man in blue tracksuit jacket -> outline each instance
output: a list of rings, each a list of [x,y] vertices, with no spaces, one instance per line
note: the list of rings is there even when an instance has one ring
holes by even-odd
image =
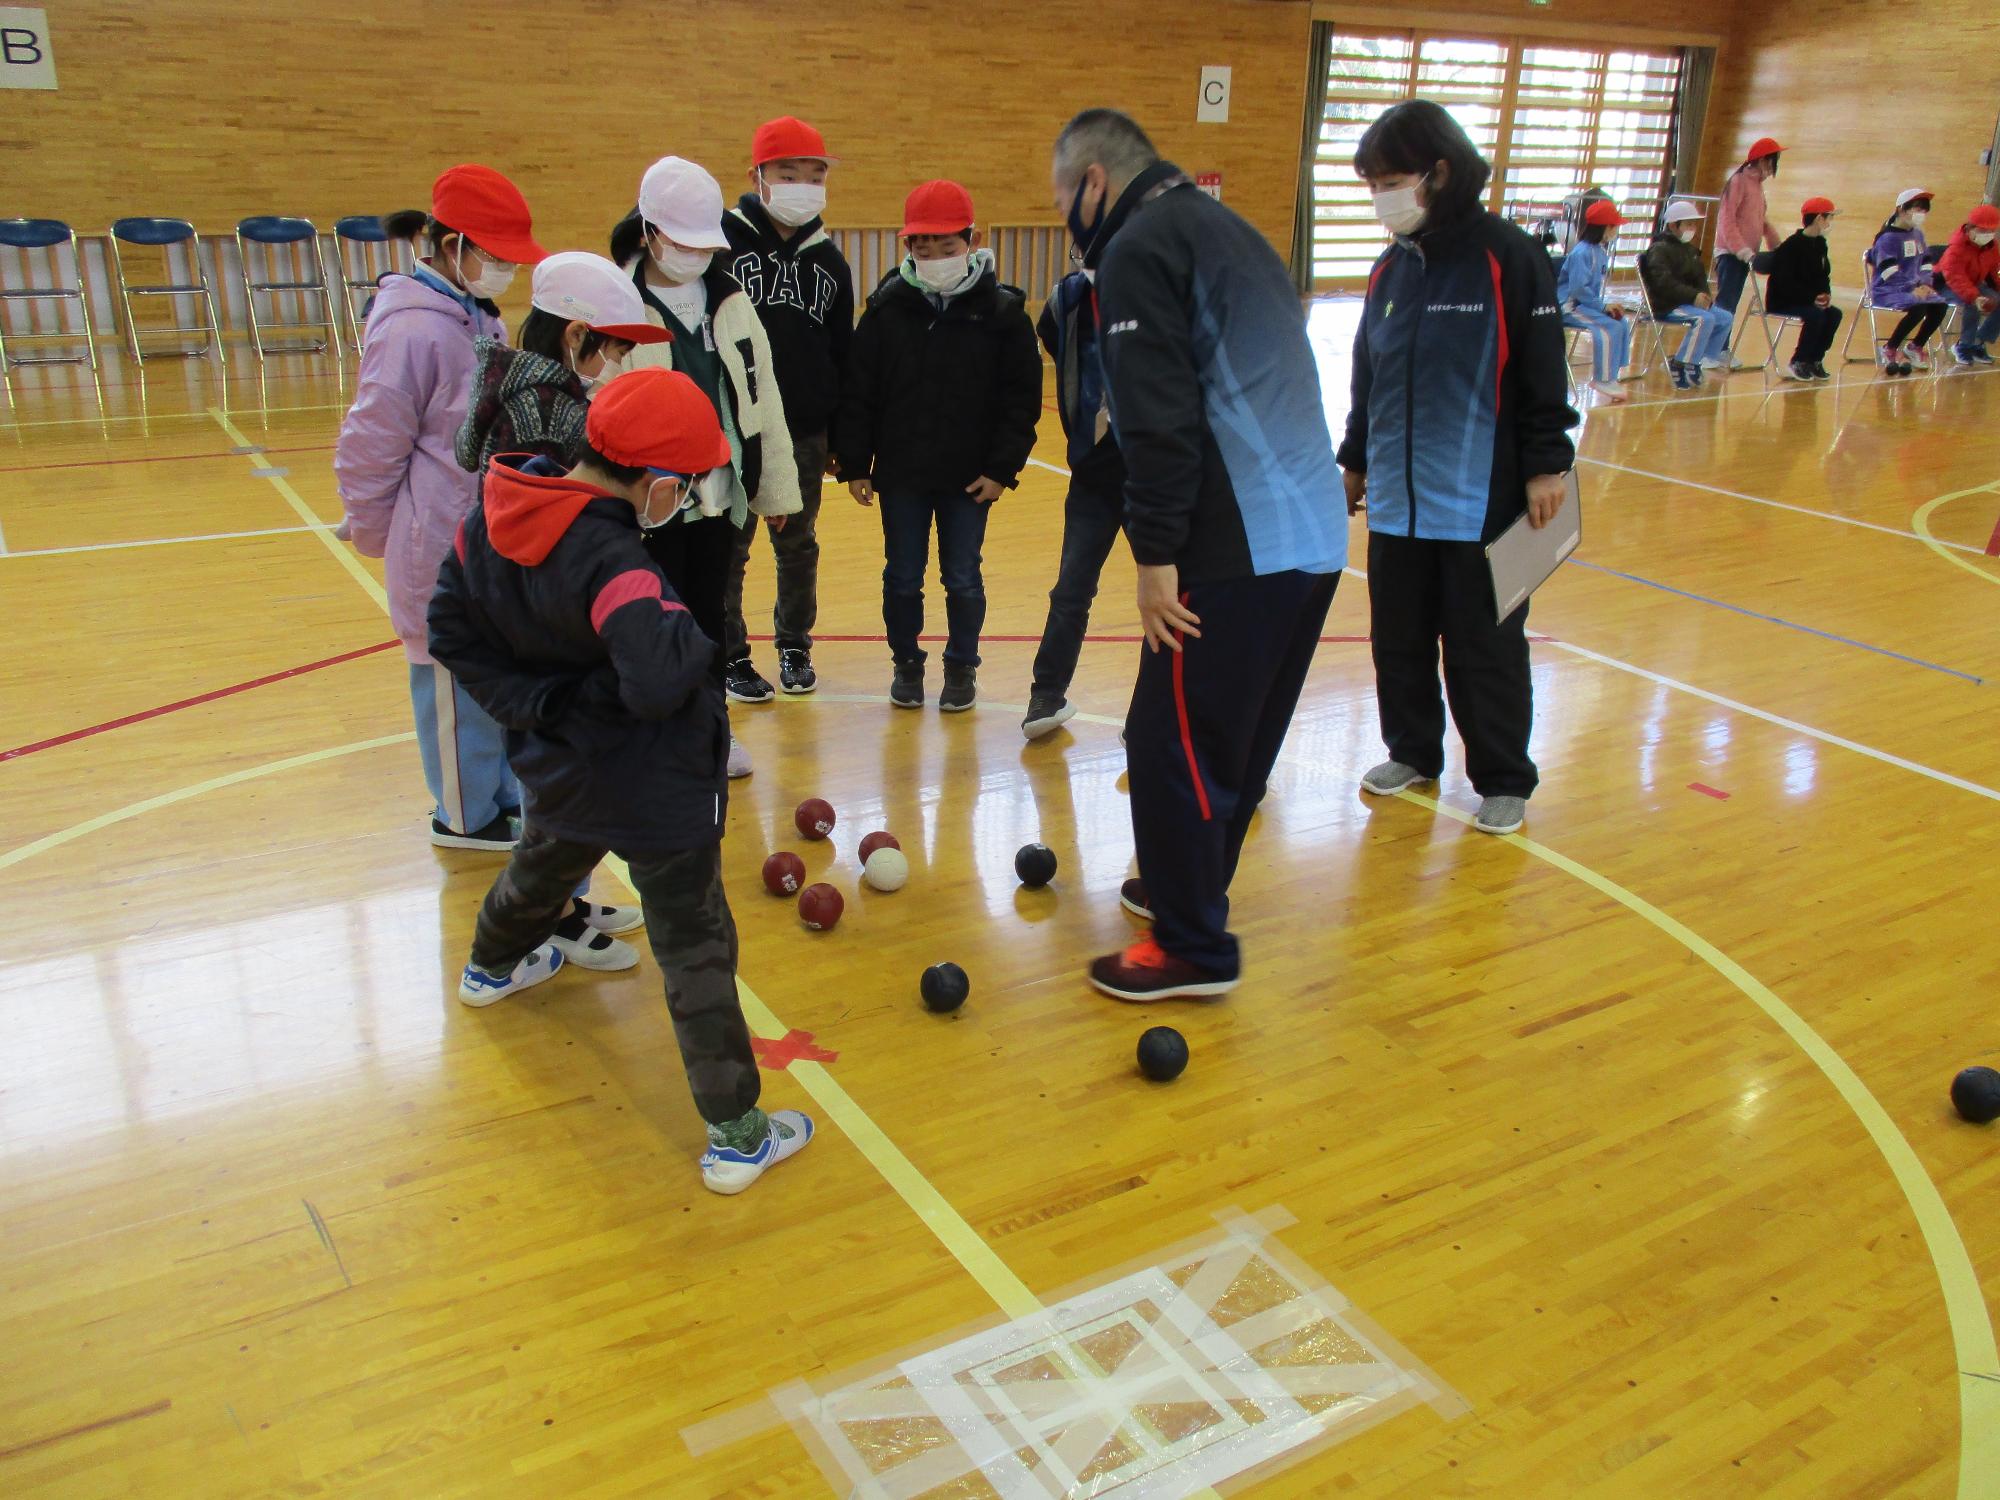
[[[1103,992],[1128,1001],[1222,994],[1235,985],[1241,966],[1227,895],[1247,831],[1295,709],[1346,555],[1348,523],[1299,298],[1282,261],[1252,225],[1195,187],[1125,115],[1099,108],[1076,116],[1057,140],[1053,168],[1055,198],[1096,282],[1112,427],[1126,465],[1125,530],[1139,573],[1139,608],[1147,639],[1126,725],[1131,806],[1140,877],[1125,889],[1126,906],[1154,918],[1152,935],[1091,965],[1090,980]]]

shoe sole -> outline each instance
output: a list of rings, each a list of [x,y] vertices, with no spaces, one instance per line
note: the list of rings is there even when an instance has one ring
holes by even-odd
[[[918,698],[913,700],[897,698],[892,693],[890,700],[891,706],[900,709],[921,709],[924,705],[924,699]]]
[[[1502,836],[1514,833],[1524,826],[1524,818],[1505,826],[1492,825],[1482,822],[1475,818],[1473,825],[1477,831],[1496,836]]]
[[[972,701],[961,704],[947,704],[940,700],[939,709],[940,713],[962,713],[976,706],[976,698]]]
[[[628,915],[621,919],[618,926],[606,926],[593,922],[588,923],[594,930],[613,936],[641,928],[644,924],[643,910],[628,909]]]
[[[1137,903],[1132,901],[1121,894],[1119,899],[1121,907],[1130,914],[1149,923],[1155,920],[1154,915],[1150,910]]]
[[[484,1008],[504,999],[517,995],[544,982],[569,965],[569,960],[558,950],[555,955],[555,961],[546,972],[500,991],[468,993],[462,984],[457,995],[461,1003],[473,1008]]]
[[[1213,999],[1225,995],[1238,986],[1239,980],[1218,981],[1180,986],[1169,990],[1140,992],[1124,991],[1092,975],[1088,981],[1099,991],[1109,997],[1128,1003],[1146,1003],[1175,999]]]
[[[771,701],[774,694],[752,695],[742,693],[732,688],[725,688],[726,695],[730,701],[747,704],[761,704]]]
[[[1070,720],[1076,712],[1074,705],[1066,704],[1050,716],[1025,721],[1022,727],[1024,735],[1030,742],[1045,737]]]
[[[568,964],[598,972],[619,972],[637,967],[640,955],[629,945],[623,945],[628,956],[622,960],[607,961],[598,955],[589,953],[584,946],[588,939],[551,938],[550,943]]]
[[[432,847],[503,854],[511,853],[517,841],[511,839],[505,843],[477,839],[461,835],[441,835],[433,832],[428,836]]]
[[[1390,796],[1414,786],[1434,784],[1435,778],[1415,777],[1391,787],[1380,786],[1364,779],[1360,784],[1361,789],[1368,794],[1379,796]]]
[[[787,696],[805,696],[816,692],[817,684],[816,679],[813,683],[803,686],[796,686],[781,684],[779,690]]]
[[[747,779],[753,774],[754,768],[738,771],[726,770],[726,779],[731,781]]]

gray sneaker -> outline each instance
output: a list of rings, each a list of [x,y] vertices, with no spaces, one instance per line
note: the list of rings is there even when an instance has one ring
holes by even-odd
[[[1524,798],[1508,796],[1484,797],[1474,821],[1475,828],[1488,834],[1501,835],[1513,833],[1523,826],[1527,802]]]
[[[1362,777],[1361,786],[1363,791],[1377,795],[1391,795],[1412,785],[1434,779],[1423,775],[1414,768],[1390,759],[1373,767]]]

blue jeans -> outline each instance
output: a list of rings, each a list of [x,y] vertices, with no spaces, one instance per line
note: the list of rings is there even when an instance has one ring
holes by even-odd
[[[1967,304],[1954,294],[1946,291],[1947,300],[1961,308],[1961,327],[1957,342],[1957,349],[1968,354],[1992,343],[2000,336],[2000,305],[1993,313],[1980,317],[1975,306]]]
[[[921,664],[927,656],[918,643],[924,624],[924,585],[929,563],[931,528],[935,520],[938,543],[939,572],[946,595],[948,642],[943,656],[947,666],[979,666],[979,639],[986,611],[981,554],[990,506],[961,493],[900,493],[880,495],[877,503],[884,531],[883,616],[888,643],[896,662]]]
[[[410,692],[420,755],[436,821],[460,833],[478,832],[504,813],[515,814],[521,806],[522,792],[505,755],[504,730],[468,695],[442,664],[409,664]]]
[[[1734,316],[1730,312],[1718,306],[1702,308],[1693,304],[1685,304],[1657,320],[1664,324],[1687,324],[1689,328],[1674,359],[1683,365],[1695,365],[1711,358],[1719,358],[1726,350]]]
[[[1750,268],[1739,256],[1732,254],[1719,255],[1715,264],[1716,291],[1714,297],[1715,304],[1734,316],[1747,281]]]

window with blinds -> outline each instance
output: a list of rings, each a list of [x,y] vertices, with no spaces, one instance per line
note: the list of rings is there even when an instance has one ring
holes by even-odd
[[[1351,31],[1342,26],[1331,34],[1323,108],[1312,168],[1314,282],[1348,286],[1364,278],[1388,239],[1371,212],[1368,192],[1352,170],[1353,153],[1368,124],[1393,102],[1414,97],[1434,98],[1451,112],[1494,168],[1488,207],[1524,223],[1559,213],[1564,199],[1593,188],[1609,193],[1632,224],[1620,236],[1613,272],[1630,271],[1650,236],[1671,165],[1669,155],[1680,68],[1679,53],[1599,50],[1544,38],[1463,36],[1409,31]]]

